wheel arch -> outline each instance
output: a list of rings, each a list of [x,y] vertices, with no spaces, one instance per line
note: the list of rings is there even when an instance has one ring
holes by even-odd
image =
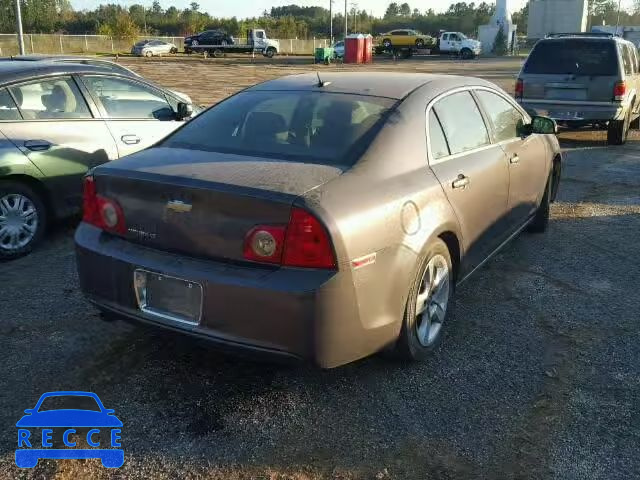
[[[0,177],[0,183],[7,181],[23,183],[35,191],[39,195],[43,202],[47,214],[49,218],[53,218],[56,216],[56,212],[53,206],[54,203],[50,192],[42,181],[29,175],[17,173]]]
[[[551,202],[555,201],[558,192],[559,186],[562,170],[562,161],[561,154],[557,153],[554,157],[552,161],[552,169],[551,176],[552,174],[551,192],[551,196],[550,200]]]
[[[461,260],[461,244],[457,234],[451,230],[447,230],[442,232],[437,237],[442,240],[448,248],[452,263],[453,270],[454,276],[454,282],[457,281],[459,275]]]

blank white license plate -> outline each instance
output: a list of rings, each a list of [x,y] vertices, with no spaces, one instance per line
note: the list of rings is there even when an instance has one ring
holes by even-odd
[[[139,309],[143,312],[163,319],[195,325],[199,324],[202,312],[203,289],[199,283],[192,281],[165,275],[140,269],[134,271],[134,286]]]

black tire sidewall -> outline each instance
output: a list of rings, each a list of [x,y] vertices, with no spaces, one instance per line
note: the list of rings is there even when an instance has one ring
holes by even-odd
[[[7,194],[12,193],[19,194],[29,198],[34,205],[38,215],[38,226],[35,234],[31,241],[25,246],[17,250],[10,252],[0,249],[0,260],[6,260],[16,258],[31,252],[33,249],[42,239],[46,230],[48,221],[46,209],[40,195],[30,187],[23,183],[12,181],[4,181],[0,180],[0,198]]]
[[[445,243],[439,239],[435,239],[422,252],[410,289],[407,299],[400,336],[397,345],[398,352],[404,359],[423,361],[427,359],[430,355],[438,346],[442,340],[444,329],[452,316],[452,312],[454,304],[453,299],[455,288],[455,276],[449,251]],[[429,261],[435,254],[440,254],[446,259],[451,277],[450,281],[449,296],[443,329],[434,343],[427,347],[423,346],[418,340],[415,323],[416,321],[415,306],[419,288],[424,272]]]
[[[527,231],[534,233],[542,233],[546,231],[548,227],[550,215],[551,191],[553,179],[553,172],[547,182],[541,203],[533,219],[527,228]]]

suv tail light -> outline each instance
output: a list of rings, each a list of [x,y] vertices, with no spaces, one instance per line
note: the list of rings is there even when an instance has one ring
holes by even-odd
[[[523,80],[519,78],[516,82],[515,89],[515,96],[521,98],[523,97],[524,91],[524,82]]]
[[[245,238],[243,253],[245,259],[263,263],[279,264],[285,266],[324,269],[336,269],[336,262],[331,241],[325,228],[314,215],[301,208],[293,207],[288,225],[284,226],[260,225],[249,231]]]
[[[115,201],[97,194],[95,184],[95,180],[93,176],[88,176],[84,178],[83,189],[83,221],[104,230],[122,234],[126,233],[125,220],[123,211],[119,204]]]
[[[627,86],[625,81],[620,81],[622,82],[617,82],[614,86],[614,100],[617,101],[623,101],[627,90]]]

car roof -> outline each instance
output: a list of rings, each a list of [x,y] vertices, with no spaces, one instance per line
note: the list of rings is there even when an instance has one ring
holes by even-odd
[[[487,86],[496,89],[495,85],[487,81],[472,77],[432,74],[383,72],[351,72],[323,73],[319,76],[326,86],[320,87],[317,73],[311,73],[287,76],[265,82],[249,88],[248,91],[309,91],[351,94],[384,97],[401,100],[417,89],[428,84],[432,85],[434,96],[442,92],[458,87],[474,85]]]
[[[30,61],[3,59],[0,63],[0,84],[11,83],[18,81],[27,80],[34,77],[61,74],[88,73],[102,73],[131,78],[131,76],[123,75],[113,69],[108,65],[103,66],[101,65],[66,62]],[[149,83],[153,83],[146,80]]]
[[[580,34],[576,33],[577,34],[557,34],[549,36],[539,40],[539,42],[560,42],[567,40],[602,41],[621,42],[633,44],[628,40],[612,34],[602,33],[595,33],[591,34],[587,33]]]

